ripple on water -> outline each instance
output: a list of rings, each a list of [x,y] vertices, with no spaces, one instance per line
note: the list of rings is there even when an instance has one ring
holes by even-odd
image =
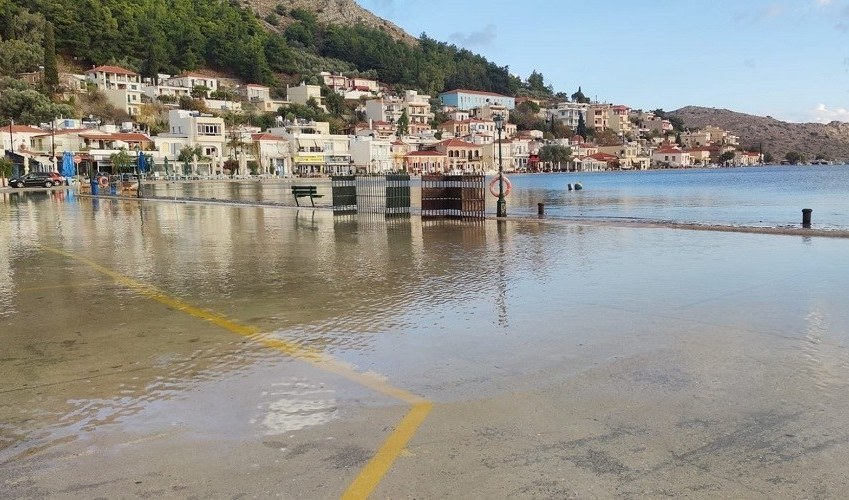
[[[280,382],[273,384],[271,390],[263,394],[271,401],[260,406],[262,414],[261,421],[267,435],[281,434],[328,423],[339,418],[339,413],[334,390],[325,387],[321,384],[316,384],[301,378],[287,378]]]

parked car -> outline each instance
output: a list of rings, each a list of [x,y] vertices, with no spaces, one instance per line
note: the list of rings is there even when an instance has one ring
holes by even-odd
[[[46,174],[53,180],[55,186],[59,186],[63,184],[64,184],[65,178],[61,176],[58,172],[50,172]]]
[[[52,177],[52,173],[44,172],[33,172],[23,176],[11,178],[9,181],[9,185],[13,187],[18,188],[37,186],[45,187],[49,188],[61,184],[61,180],[57,181]]]

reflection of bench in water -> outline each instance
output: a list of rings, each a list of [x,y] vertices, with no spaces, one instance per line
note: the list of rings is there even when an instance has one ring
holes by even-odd
[[[292,193],[295,198],[297,206],[300,206],[298,199],[302,197],[309,197],[311,202],[312,206],[314,206],[314,198],[320,198],[324,195],[318,195],[316,186],[291,186]]]

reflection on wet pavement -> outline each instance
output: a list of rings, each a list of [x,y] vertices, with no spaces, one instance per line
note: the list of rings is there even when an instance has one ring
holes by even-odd
[[[293,495],[333,497],[345,488],[403,414],[397,403],[329,372],[323,372],[139,293],[84,264],[84,259],[278,340],[325,353],[437,403],[407,453],[380,485],[376,496],[588,496],[686,494],[751,497],[789,490],[796,496],[834,495],[845,482],[839,460],[846,459],[849,359],[849,318],[844,297],[849,280],[843,261],[847,244],[844,240],[570,225],[562,222],[423,223],[419,218],[388,221],[367,216],[335,217],[327,211],[64,198],[29,193],[0,202],[0,371],[0,462],[9,466],[0,479],[19,496],[68,493],[80,470],[23,480],[31,470],[50,470],[56,457],[74,457],[95,468],[109,462],[101,454],[122,451],[153,483],[164,465],[148,464],[146,451],[187,472],[207,466],[222,478],[205,483],[186,472],[178,484],[212,496],[270,492],[283,476]],[[264,471],[254,482],[223,477],[243,465]],[[105,495],[132,478],[116,472],[109,482],[86,491]],[[455,471],[445,480],[434,480],[447,460]],[[189,449],[201,464],[179,467]],[[285,458],[289,471],[266,469]],[[208,462],[232,449],[232,461]]]

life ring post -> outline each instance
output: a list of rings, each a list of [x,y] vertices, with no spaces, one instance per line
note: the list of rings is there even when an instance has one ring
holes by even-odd
[[[497,198],[499,197],[498,188],[498,183],[500,176],[503,180],[504,190],[504,197],[509,196],[512,190],[512,184],[506,176],[499,174],[492,179],[489,184],[489,190],[492,195]]]

